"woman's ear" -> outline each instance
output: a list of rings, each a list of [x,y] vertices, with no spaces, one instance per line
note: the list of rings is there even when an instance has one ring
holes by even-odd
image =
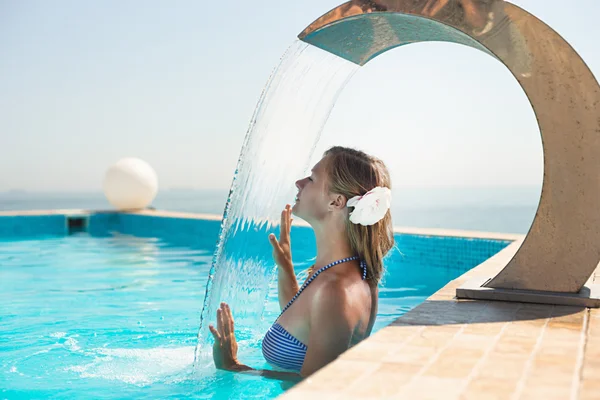
[[[340,194],[336,194],[331,197],[333,197],[330,203],[330,207],[333,208],[338,209],[342,209],[346,207],[347,200],[346,197]]]

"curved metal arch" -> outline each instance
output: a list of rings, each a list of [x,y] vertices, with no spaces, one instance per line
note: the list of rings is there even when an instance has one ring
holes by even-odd
[[[513,74],[527,95],[537,118],[543,142],[544,174],[541,197],[534,221],[521,247],[503,270],[483,286],[488,288],[527,291],[579,293],[600,261],[600,86],[582,59],[566,41],[547,25],[521,8],[501,0],[354,0],[337,7],[316,20],[299,35],[300,39],[360,65],[393,48],[412,43],[430,41],[444,41],[463,44],[484,51],[501,61]]]

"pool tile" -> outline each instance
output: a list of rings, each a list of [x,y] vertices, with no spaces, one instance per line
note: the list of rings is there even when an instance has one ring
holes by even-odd
[[[421,365],[396,363],[382,363],[377,369],[370,374],[364,376],[346,389],[343,396],[345,399],[348,394],[353,398],[368,398],[372,397],[379,398],[386,398],[397,394],[412,378],[421,368]]]
[[[518,321],[530,321],[536,323],[541,323],[551,316],[552,310],[552,306],[536,307],[532,307],[525,305],[516,311],[515,320]]]
[[[501,323],[475,323],[467,324],[462,332],[465,334],[483,335],[494,336],[501,332],[506,323]]]
[[[514,338],[502,336],[493,348],[493,353],[504,354],[508,354],[531,353],[534,349],[537,342],[531,338]]]
[[[31,238],[48,235],[60,235],[62,236],[67,234],[67,227],[65,215],[22,215],[20,216],[0,216],[0,239],[18,239]]]
[[[520,338],[531,338],[536,337],[541,334],[544,324],[527,324],[528,321],[519,321],[519,323],[507,323],[504,329],[503,335],[507,337]]]
[[[570,385],[565,386],[561,385],[536,384],[532,382],[532,383],[525,386],[519,398],[524,400],[531,399],[556,400],[562,400],[569,399],[571,394],[571,389]]]
[[[461,394],[460,399],[463,400],[498,400],[513,399],[513,394],[517,388],[518,380],[516,379],[509,379],[498,377],[488,377],[471,380]]]
[[[496,379],[503,381],[514,381],[516,383],[523,375],[526,369],[529,358],[529,355],[517,354],[508,355],[496,353],[490,353],[484,360],[476,372],[476,380]]]
[[[466,382],[460,379],[453,379],[437,377],[429,377],[424,376],[416,378],[409,384],[398,394],[391,398],[418,400],[436,400],[443,399],[445,400],[458,399],[463,388]]]
[[[438,348],[427,346],[416,346],[406,345],[402,350],[387,356],[382,359],[382,362],[393,363],[399,363],[404,364],[404,363],[420,365],[421,366],[429,362],[438,352]]]
[[[584,381],[591,380],[595,380],[600,382],[600,359],[596,358],[586,358],[583,363],[582,372],[582,377]]]
[[[367,341],[363,341],[347,351],[339,357],[348,360],[379,361],[380,361],[390,354],[400,350],[404,344],[401,340],[400,342],[384,343]]]
[[[440,348],[447,344],[452,336],[447,334],[443,334],[435,335],[431,334],[429,330],[425,330],[419,335],[417,335],[409,340],[408,343],[410,346],[429,347],[436,348]]]
[[[388,343],[391,342],[402,342],[408,339],[417,334],[425,328],[417,326],[409,325],[398,325],[396,326],[388,326],[383,328],[377,332],[372,335],[369,339],[369,341],[374,342]]]
[[[451,340],[449,346],[440,352],[437,357],[430,366],[426,367],[423,376],[439,377],[444,378],[457,378],[462,379],[468,377],[482,358],[486,350],[479,348],[454,347],[454,341]]]
[[[475,334],[467,333],[466,334],[464,330],[453,339],[452,346],[456,348],[466,348],[464,349],[477,348],[486,350],[493,346],[495,336],[493,335]]]
[[[442,356],[436,360],[433,364],[424,371],[423,376],[430,377],[465,379],[472,373],[479,360],[478,358],[453,357],[444,357]]]
[[[579,400],[600,400],[600,382],[597,375],[594,380],[589,379],[584,381],[579,389]]]
[[[302,388],[304,389],[299,389],[291,390],[285,393],[285,398],[288,400],[321,400],[330,399],[332,400],[343,399],[346,397],[342,397],[340,392],[333,391],[329,390],[311,390]]]
[[[563,371],[555,371],[542,368],[536,368],[534,367],[527,377],[526,385],[531,386],[547,386],[558,385],[568,387],[572,384],[575,368],[567,369]]]
[[[381,363],[376,362],[360,361],[338,359],[337,361],[326,366],[310,377],[303,382],[303,386],[312,390],[341,391],[365,375],[369,374],[380,366]]]

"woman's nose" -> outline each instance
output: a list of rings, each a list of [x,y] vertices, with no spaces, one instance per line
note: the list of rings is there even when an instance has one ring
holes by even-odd
[[[301,190],[304,183],[304,179],[302,179],[297,181],[296,180],[295,184],[298,189]]]

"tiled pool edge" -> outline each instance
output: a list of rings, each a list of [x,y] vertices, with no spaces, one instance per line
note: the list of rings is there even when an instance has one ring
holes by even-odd
[[[520,246],[522,240],[516,240],[509,246],[478,266],[446,285],[426,301],[342,355],[338,359],[279,397],[283,400],[307,399],[316,396],[327,399],[533,399],[600,399],[600,309],[501,302],[466,301],[455,299],[455,289],[469,279],[480,276],[490,276],[504,267]],[[600,280],[600,267],[589,281]]]
[[[149,210],[137,212],[91,211],[79,210],[58,210],[54,211],[36,211],[0,213],[0,240],[34,240],[42,236],[63,236],[85,232],[98,237],[121,235],[131,235],[139,237],[151,237],[166,241],[172,244],[193,246],[210,238],[217,240],[222,222],[220,216],[207,214],[195,214]],[[515,235],[493,233],[445,230],[439,229],[395,228],[396,246],[388,255],[398,262],[410,263],[413,267],[439,267],[457,272],[454,276],[472,268],[507,246]],[[294,239],[310,240],[308,230],[301,232],[308,224],[298,220],[294,227],[300,229]],[[276,228],[265,227],[262,231],[265,235]],[[259,240],[256,236],[262,234],[257,230],[254,240]]]
[[[0,213],[0,239],[33,240],[42,236],[62,236],[87,232],[93,236],[102,237],[117,235],[131,235],[139,237],[153,237],[174,244],[191,246],[211,238],[217,241],[222,221],[217,215],[146,210],[138,212],[91,211],[79,210],[58,210],[54,211],[36,211]],[[476,266],[508,245],[517,235],[494,233],[436,229],[408,228],[396,228],[394,232],[396,240],[396,246],[388,255],[398,262],[410,263],[414,267],[438,267],[458,271],[453,277]],[[308,229],[301,232],[308,224],[298,220],[294,226],[300,229],[294,239],[310,240]],[[262,231],[265,235],[276,228],[265,227]],[[257,231],[255,236],[261,234]]]
[[[12,211],[0,211],[0,217],[29,216],[44,216],[55,215],[76,216],[96,214],[125,214],[142,215],[162,217],[216,220],[221,220],[221,216],[213,214],[193,213],[177,212],[157,210],[129,211],[101,210],[69,209],[56,209],[54,210],[34,210]]]
[[[156,210],[130,211],[101,210],[65,209],[63,210],[37,210],[15,211],[0,211],[0,217],[29,217],[36,216],[40,217],[49,216],[76,216],[107,215],[114,214],[159,217],[220,221],[222,216],[214,214],[210,214],[179,212]],[[475,231],[469,231],[452,229],[430,228],[400,227],[394,227],[394,233],[398,233],[421,236],[469,238],[474,239],[484,239],[504,241],[512,241],[519,240],[524,236],[519,234]],[[294,224],[296,226],[309,226],[305,222],[297,220]]]

